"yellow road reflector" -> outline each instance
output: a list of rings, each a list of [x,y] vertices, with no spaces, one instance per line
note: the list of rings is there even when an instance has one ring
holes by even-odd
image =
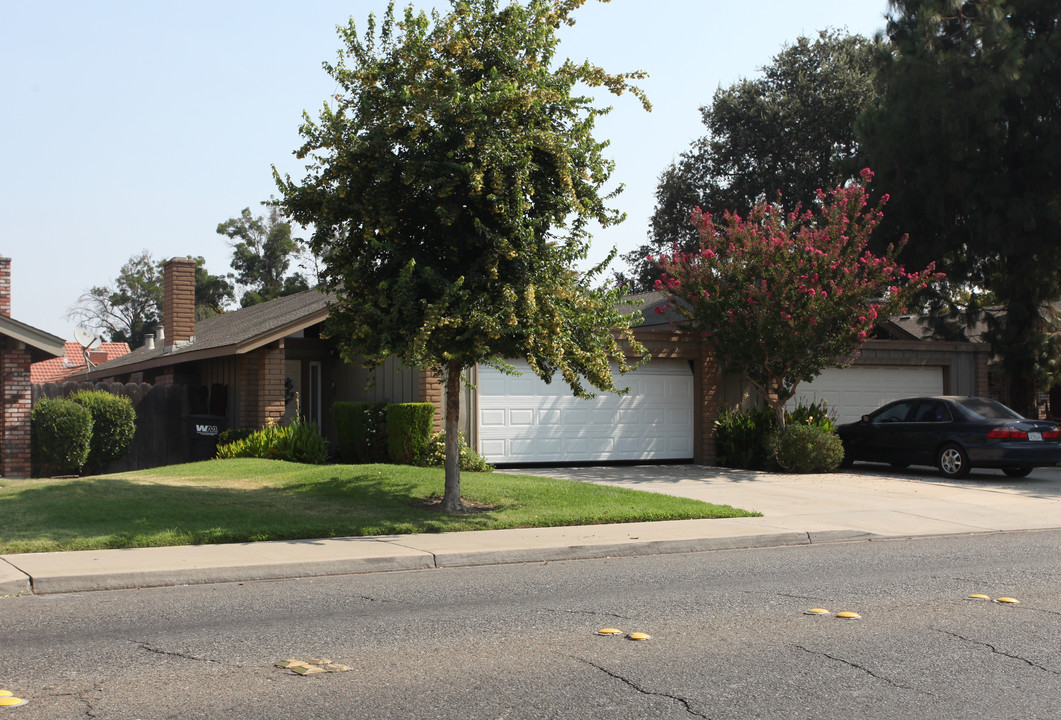
[[[858,613],[847,611],[835,614],[837,618],[848,619],[861,619],[861,617]]]
[[[990,599],[990,596],[989,596],[985,594],[972,594],[966,597],[968,597],[968,599]]]
[[[613,636],[622,634],[622,631],[620,629],[612,628],[604,628],[599,630],[598,630],[596,634],[606,636]]]
[[[11,691],[0,689],[0,698],[12,696],[13,694]]]
[[[348,666],[334,663],[330,660],[322,658],[318,658],[311,661],[305,661],[294,659],[290,659],[274,663],[274,666],[288,670],[299,675],[303,675],[337,672],[345,672],[350,670]]]
[[[1011,604],[1019,604],[1020,601],[1014,598],[1008,597],[1000,597],[995,600],[995,602]]]
[[[11,695],[6,697],[0,698],[0,707],[14,707],[26,704],[29,701]]]
[[[651,639],[651,636],[645,633],[640,632],[636,632],[628,635],[628,639],[633,640],[647,640]]]
[[[826,615],[831,614],[829,610],[821,608],[814,608],[814,609],[805,610],[804,614],[809,615]]]

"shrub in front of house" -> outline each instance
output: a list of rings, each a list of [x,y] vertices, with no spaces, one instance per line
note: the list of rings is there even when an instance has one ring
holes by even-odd
[[[226,445],[248,437],[258,430],[254,428],[229,428],[219,432],[217,443],[218,446]]]
[[[269,425],[254,432],[244,438],[219,446],[217,450],[217,457],[221,459],[244,458],[254,458],[278,460],[310,464],[324,464],[328,459],[328,442],[320,433],[315,423],[309,423],[297,418],[287,425]]]
[[[720,466],[726,467],[759,470],[768,469],[768,460],[767,441],[770,434],[777,426],[776,414],[772,409],[764,407],[747,409],[735,408],[722,410],[715,424],[716,460]]]
[[[92,414],[84,407],[70,400],[54,398],[42,398],[31,411],[31,445],[32,463],[35,475],[48,475],[78,473],[90,456],[93,424]]]
[[[388,458],[387,444],[387,402],[349,402],[341,401],[333,404],[332,411],[336,429],[340,457],[344,463],[369,463],[386,462]]]
[[[69,400],[85,408],[92,416],[92,431],[89,456],[85,464],[88,469],[94,472],[103,468],[106,464],[123,456],[130,451],[136,431],[136,412],[129,397],[116,395],[102,390],[81,390],[70,395]]]
[[[775,430],[770,436],[769,446],[772,457],[781,469],[795,473],[816,473],[831,472],[839,466],[844,454],[842,443],[839,437],[833,430],[812,424],[799,424],[793,423],[782,429]]]
[[[431,403],[402,403],[389,405],[386,411],[386,421],[389,456],[395,464],[412,464],[419,458],[426,454],[432,433],[435,408]]]
[[[485,458],[467,445],[462,433],[458,433],[458,441],[461,471],[478,472],[492,472],[494,468]],[[432,467],[444,467],[446,454],[445,443],[446,436],[444,432],[439,432],[431,435],[426,453],[422,457],[418,458],[416,464]]]
[[[778,470],[770,445],[771,438],[778,426],[776,413],[772,408],[764,407],[742,408],[724,408],[715,423],[716,460],[720,466],[756,470]],[[835,422],[825,403],[821,401],[807,405],[800,403],[792,410],[786,412],[786,425],[791,426],[798,425],[819,427],[829,431],[833,431]]]

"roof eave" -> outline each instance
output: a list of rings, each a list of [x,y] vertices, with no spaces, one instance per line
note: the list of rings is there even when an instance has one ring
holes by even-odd
[[[65,355],[65,340],[56,336],[6,316],[0,315],[0,333],[55,357],[61,357]]]
[[[329,314],[326,308],[308,315],[303,316],[284,325],[241,342],[201,349],[182,349],[178,352],[163,353],[140,361],[112,367],[105,363],[86,375],[87,378],[93,380],[149,370],[167,366],[228,356],[246,354],[300,330],[325,320]]]

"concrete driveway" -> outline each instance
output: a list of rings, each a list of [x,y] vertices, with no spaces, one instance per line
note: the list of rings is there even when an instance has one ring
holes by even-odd
[[[963,480],[946,480],[930,468],[911,468],[899,471],[881,465],[858,463],[848,472],[802,475],[780,474],[691,465],[624,466],[523,469],[518,471],[674,495],[761,512],[765,517],[742,519],[740,523],[802,532],[849,530],[888,537],[1061,528],[1061,468],[1041,468],[1022,479],[1012,479],[995,470],[975,470]]]

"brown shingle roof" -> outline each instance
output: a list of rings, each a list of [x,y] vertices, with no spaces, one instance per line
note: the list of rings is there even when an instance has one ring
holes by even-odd
[[[126,355],[101,365],[87,375],[91,380],[111,375],[212,357],[244,353],[324,320],[327,316],[330,295],[313,289],[199,321],[195,326],[195,335],[191,341],[174,346],[168,353],[165,348],[165,341],[156,341],[154,348],[141,347]]]

